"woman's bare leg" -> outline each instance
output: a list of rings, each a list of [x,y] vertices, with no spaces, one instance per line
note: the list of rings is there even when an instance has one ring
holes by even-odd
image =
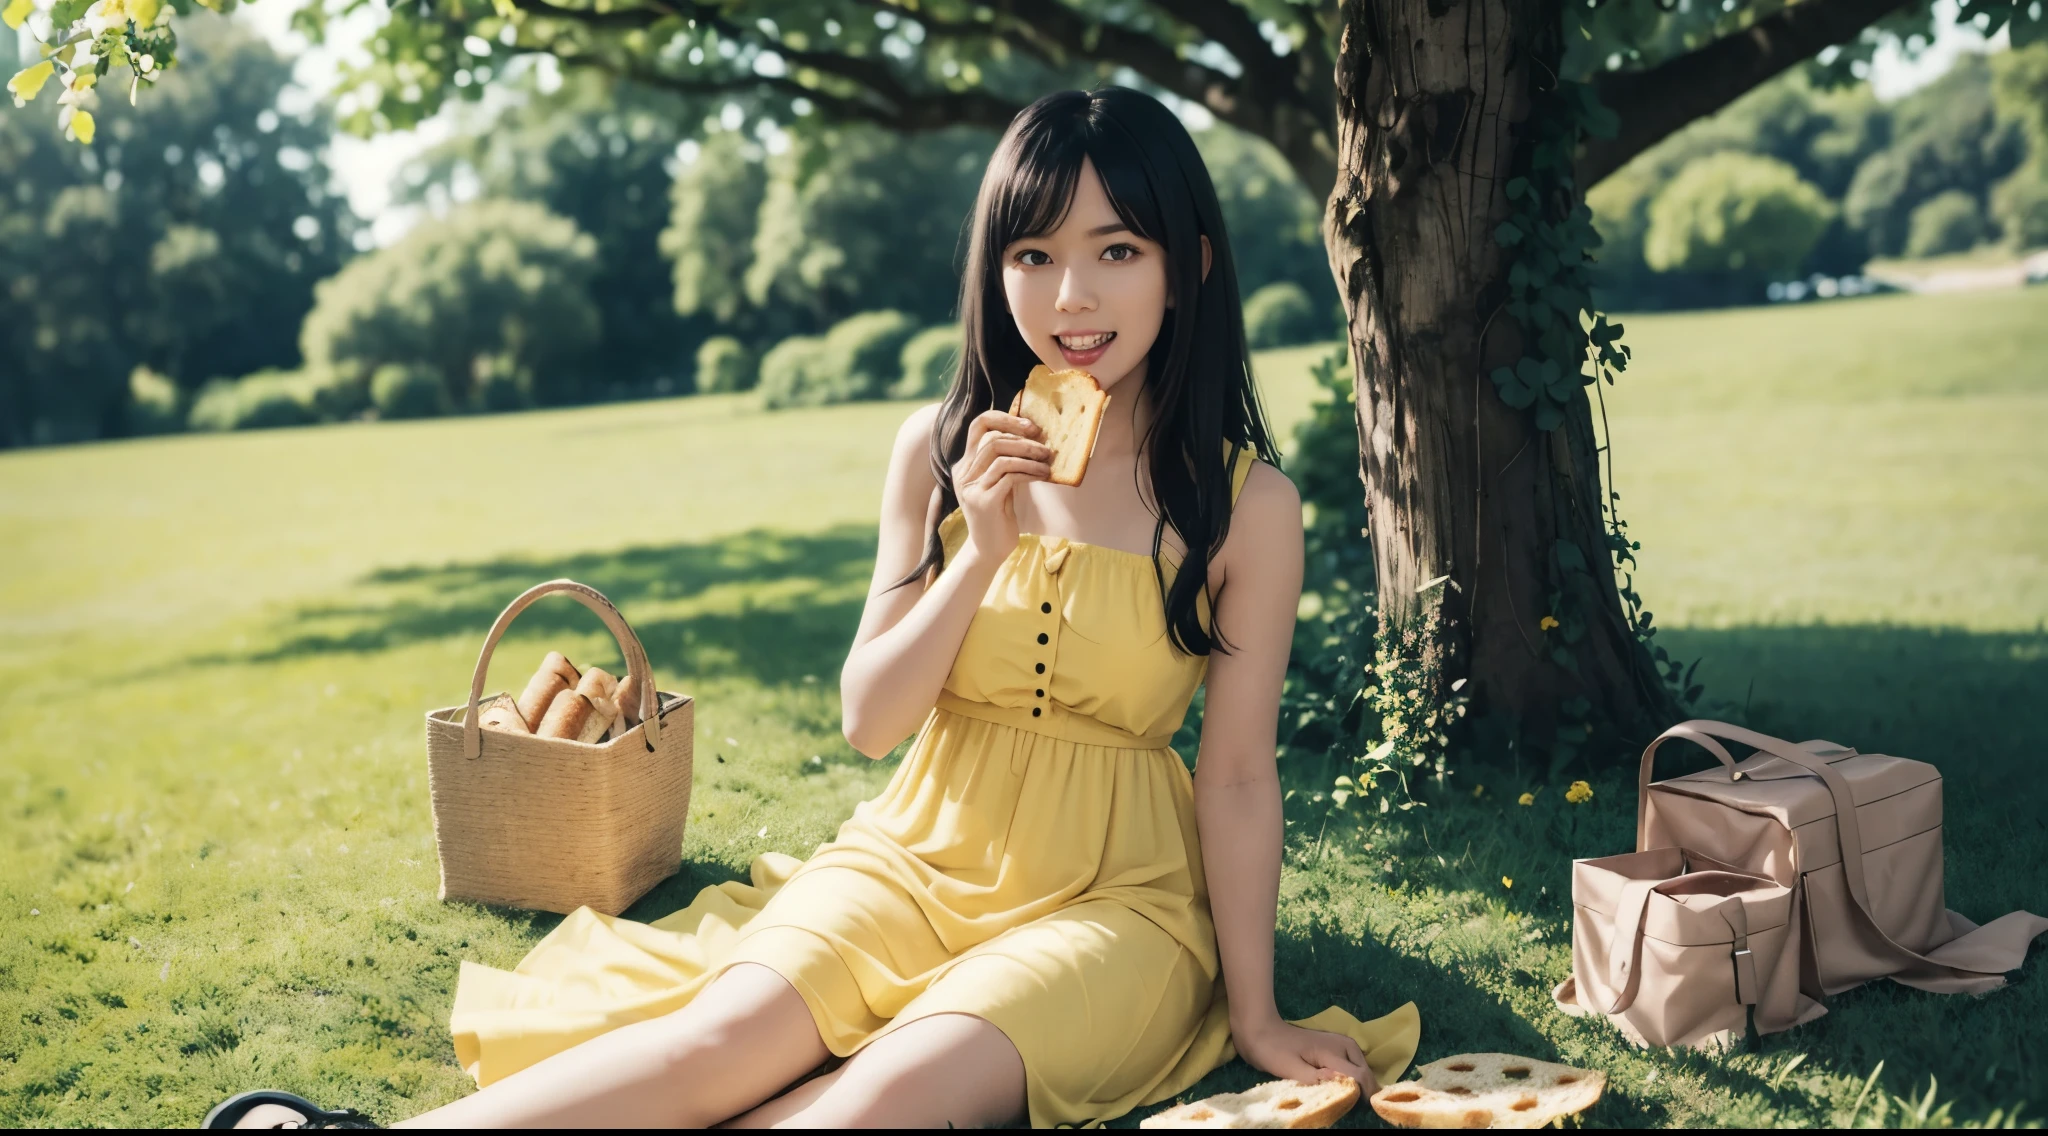
[[[905,1128],[953,1126],[959,1128],[1004,1126],[1023,1118],[1026,1108],[1024,1064],[1012,1042],[990,1022],[968,1014],[947,1013],[917,1020],[871,1043],[834,1071],[807,1082],[727,1122],[726,1127],[872,1127]]]
[[[393,1127],[705,1127],[755,1107],[829,1057],[804,1000],[786,980],[766,966],[744,963],[733,966],[678,1012],[614,1030],[568,1049],[476,1093]]]

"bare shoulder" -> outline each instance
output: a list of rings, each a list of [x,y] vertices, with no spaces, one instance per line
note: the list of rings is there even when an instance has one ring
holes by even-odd
[[[1275,572],[1286,576],[1291,564],[1297,572],[1303,553],[1303,510],[1298,488],[1281,470],[1262,460],[1253,463],[1234,506],[1219,563],[1225,581],[1234,574],[1262,575]]]
[[[941,409],[940,403],[932,403],[918,408],[910,414],[899,428],[892,447],[891,462],[891,479],[902,478],[905,490],[915,492],[920,503],[937,483],[930,471],[929,448]]]
[[[1230,536],[1235,539],[1241,526],[1255,534],[1262,542],[1275,536],[1290,535],[1298,542],[1302,533],[1302,504],[1298,489],[1289,477],[1276,467],[1262,460],[1256,460],[1252,464],[1233,509]]]

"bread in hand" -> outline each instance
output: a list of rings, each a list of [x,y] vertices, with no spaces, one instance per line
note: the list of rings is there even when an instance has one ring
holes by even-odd
[[[1042,364],[1033,368],[1012,404],[1010,412],[1031,421],[1043,431],[1041,440],[1053,450],[1050,480],[1060,485],[1079,486],[1084,478],[1109,397],[1092,374],[1082,369],[1053,370]]]
[[[1605,1073],[1499,1053],[1475,1053],[1448,1057],[1417,1068],[1417,1079],[1387,1085],[1371,1096],[1372,1107],[1385,1121],[1403,1127],[1442,1128],[1537,1128],[1587,1108],[1600,1098],[1605,1086]]]
[[[1262,1083],[1240,1093],[1224,1093],[1162,1111],[1141,1121],[1140,1128],[1327,1128],[1351,1110],[1360,1096],[1360,1086],[1348,1076],[1312,1083],[1285,1079]]]
[[[537,736],[578,740],[595,712],[587,698],[573,690],[563,690],[554,697],[539,726],[534,732]]]
[[[556,697],[562,691],[575,689],[581,675],[560,652],[549,652],[517,701],[518,711],[532,732],[538,732],[541,723]]]
[[[502,693],[480,708],[479,724],[482,728],[529,735],[531,730],[519,711],[515,701]]]

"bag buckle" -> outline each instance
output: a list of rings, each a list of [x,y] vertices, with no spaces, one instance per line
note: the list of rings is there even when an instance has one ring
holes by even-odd
[[[1746,946],[1746,942],[1736,944],[1732,953],[1736,994],[1739,1003],[1754,1006],[1757,1002],[1758,977],[1753,952]]]

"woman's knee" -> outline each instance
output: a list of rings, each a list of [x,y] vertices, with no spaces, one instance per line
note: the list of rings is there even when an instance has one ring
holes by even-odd
[[[736,964],[712,981],[689,1005],[661,1019],[661,1049],[668,1061],[677,1065],[703,1064],[706,1058],[719,1065],[756,1062],[771,1054],[770,1065],[794,1065],[806,1070],[824,1060],[828,1053],[803,998],[788,981],[769,967],[751,963]]]
[[[950,1013],[924,1018],[898,1029],[870,1044],[836,1073],[836,1084],[818,1099],[805,1119],[824,1125],[859,1127],[977,1127],[1009,1124],[1024,1117],[1026,1109],[1025,1069],[1019,1051],[995,1025],[973,1015]]]

